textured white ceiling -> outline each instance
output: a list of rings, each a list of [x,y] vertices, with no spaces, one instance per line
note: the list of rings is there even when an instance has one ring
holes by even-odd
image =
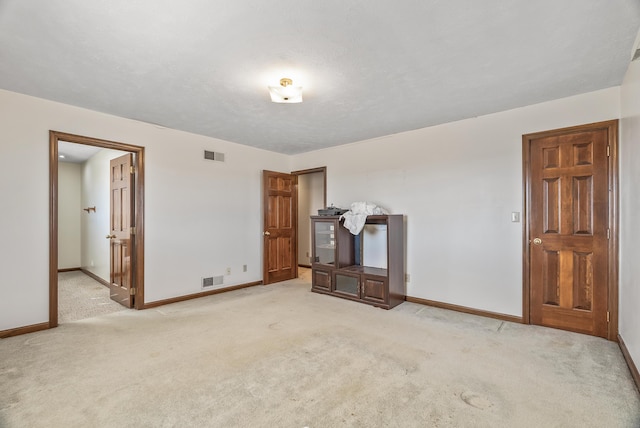
[[[627,68],[640,22],[640,0],[407,0],[397,1],[301,0],[183,1],[161,0],[0,0],[0,88],[287,154],[299,153],[457,120],[619,85]],[[271,104],[266,86],[276,84],[281,77],[291,77],[304,88],[303,104]]]
[[[58,157],[60,162],[75,163],[82,163],[89,159],[103,149],[100,147],[73,143],[62,141],[58,141],[58,152],[59,156],[63,156],[62,158]]]

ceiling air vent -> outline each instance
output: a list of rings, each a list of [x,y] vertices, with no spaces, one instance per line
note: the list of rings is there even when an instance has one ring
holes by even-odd
[[[635,52],[631,61],[634,61],[639,59],[640,57],[640,49],[637,49]]]
[[[204,150],[204,159],[209,160],[224,162],[225,158],[225,157],[224,153],[209,151]]]

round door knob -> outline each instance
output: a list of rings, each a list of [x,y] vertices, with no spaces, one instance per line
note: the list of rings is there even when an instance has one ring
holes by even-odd
[[[535,245],[540,245],[542,244],[542,240],[539,238],[534,238],[533,243]]]
[[[269,236],[272,234],[268,231],[265,231],[264,234],[264,236]]]
[[[116,235],[106,235],[106,239],[109,239],[116,238]]]

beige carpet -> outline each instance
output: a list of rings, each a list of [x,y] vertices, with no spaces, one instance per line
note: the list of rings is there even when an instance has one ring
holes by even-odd
[[[102,284],[80,271],[58,272],[58,309],[59,323],[64,323],[108,314],[128,309],[110,299],[109,289]]]
[[[125,311],[65,324],[53,330],[0,340],[0,427],[492,427],[640,427],[640,398],[616,344],[601,339],[550,329],[509,323],[407,303],[389,311],[309,292],[309,282],[297,280],[284,283],[254,287],[143,311]]]

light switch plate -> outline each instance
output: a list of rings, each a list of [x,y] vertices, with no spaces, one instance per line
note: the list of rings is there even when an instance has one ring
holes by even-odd
[[[520,212],[512,212],[511,215],[511,221],[514,222],[520,222]]]

